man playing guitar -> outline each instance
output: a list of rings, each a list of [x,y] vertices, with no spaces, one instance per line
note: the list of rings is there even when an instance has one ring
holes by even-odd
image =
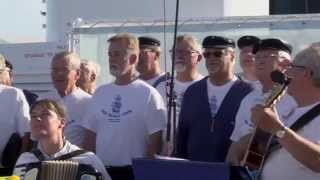
[[[316,43],[298,53],[293,62],[288,68],[286,75],[292,79],[288,87],[288,93],[295,99],[298,106],[291,116],[286,119],[280,118],[275,107],[265,107],[258,105],[252,108],[252,119],[258,128],[275,135],[281,148],[270,152],[268,157],[266,160],[262,170],[261,179],[266,180],[284,180],[288,179],[293,180],[315,180],[320,178],[320,115],[303,124],[296,132],[289,127],[297,121],[302,122],[300,117],[315,108],[319,108],[320,98],[320,70],[320,44]],[[319,110],[315,111],[318,115]],[[287,122],[286,125],[282,122]]]

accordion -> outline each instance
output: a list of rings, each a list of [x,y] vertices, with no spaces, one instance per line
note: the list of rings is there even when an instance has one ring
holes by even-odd
[[[21,170],[22,166],[18,166],[15,168],[19,168],[22,173],[21,178],[25,180],[102,180],[102,176],[101,173],[97,172],[97,170],[90,165],[84,164],[79,164],[79,162],[64,160],[54,160],[52,161],[43,161],[35,163],[31,163],[23,165],[23,170],[22,168]]]

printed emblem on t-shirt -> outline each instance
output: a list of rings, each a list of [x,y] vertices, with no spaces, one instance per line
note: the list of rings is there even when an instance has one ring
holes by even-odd
[[[176,111],[178,115],[180,112],[180,111],[182,104],[184,93],[185,92],[178,93],[174,91],[174,93],[176,96]]]
[[[209,105],[210,103],[211,116],[213,119],[216,115],[218,110],[217,102],[217,100],[216,96],[211,96],[210,98]]]
[[[120,122],[121,118],[130,114],[134,111],[130,110],[127,110],[123,111],[122,97],[120,95],[116,95],[110,106],[111,106],[111,112],[109,112],[105,109],[102,109],[101,112],[102,114],[107,116],[107,120],[110,122]]]

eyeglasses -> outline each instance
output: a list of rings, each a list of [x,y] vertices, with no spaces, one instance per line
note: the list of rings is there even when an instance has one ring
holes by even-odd
[[[226,51],[217,51],[209,52],[211,51],[207,51],[203,53],[203,55],[206,59],[207,58],[213,57],[220,58],[226,55],[227,54]]]
[[[145,55],[151,52],[156,52],[150,49],[141,49],[140,51],[140,55]]]
[[[297,65],[291,64],[289,65],[288,65],[287,69],[290,70],[288,69],[293,70],[303,70],[307,68],[307,67],[301,65]]]
[[[108,51],[108,56],[112,58],[117,58],[125,56],[128,52],[130,50],[115,50],[111,51]]]
[[[200,53],[198,51],[192,50],[186,50],[176,49],[175,51],[175,55],[190,56],[195,53]],[[173,50],[168,51],[171,53],[173,53]]]
[[[266,55],[258,55],[254,56],[256,60],[265,59],[273,58],[277,57],[281,57],[277,54],[268,54]]]
[[[54,73],[66,74],[73,70],[75,70],[75,68],[74,68],[67,66],[69,67],[55,68],[51,68],[51,72]]]

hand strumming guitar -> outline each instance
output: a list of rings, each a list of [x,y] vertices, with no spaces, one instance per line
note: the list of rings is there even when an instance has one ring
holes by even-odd
[[[261,105],[255,105],[251,110],[252,115],[252,119],[256,126],[261,129],[272,134],[274,134],[278,131],[282,129],[283,129],[284,125],[283,124],[279,118],[278,114],[275,108],[273,107],[265,107]]]

